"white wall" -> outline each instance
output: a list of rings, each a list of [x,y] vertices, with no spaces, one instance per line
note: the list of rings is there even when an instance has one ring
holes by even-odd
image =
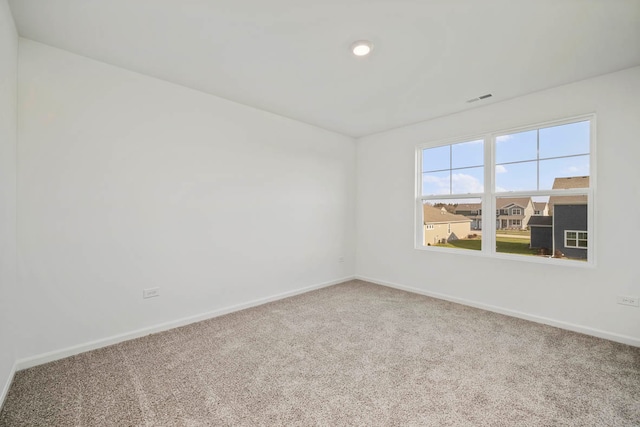
[[[616,294],[640,296],[640,270],[638,266],[638,243],[640,239],[640,166],[640,67],[591,79],[376,135],[358,140],[357,275],[363,277],[440,295],[551,323],[640,345],[640,309],[616,304]],[[597,112],[597,179],[596,212],[597,264],[595,269],[554,266],[465,255],[428,252],[414,249],[415,144],[470,135],[589,113]]]
[[[16,151],[17,135],[16,131],[17,111],[17,76],[18,38],[11,13],[6,0],[0,0],[0,407],[11,377],[15,358],[15,339],[14,335],[15,319],[14,307],[17,302],[16,245]]]
[[[337,134],[25,40],[20,40],[19,111],[19,271],[26,303],[21,308],[24,318],[18,357],[25,358],[277,294],[353,276],[355,259],[355,141]],[[161,297],[143,301],[142,288],[160,287]]]

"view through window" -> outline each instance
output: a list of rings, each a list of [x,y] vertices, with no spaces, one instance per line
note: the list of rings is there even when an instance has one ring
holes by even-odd
[[[417,246],[473,250],[488,253],[520,255],[535,257],[588,261],[591,252],[588,236],[593,235],[589,218],[592,190],[590,173],[592,137],[591,130],[593,118],[589,118],[527,129],[522,131],[493,134],[482,138],[418,150],[420,168],[418,201],[420,222],[417,231]],[[495,219],[483,213],[495,212]]]

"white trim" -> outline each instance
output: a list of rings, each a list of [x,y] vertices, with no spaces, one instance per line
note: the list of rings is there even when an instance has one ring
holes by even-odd
[[[597,261],[596,250],[596,241],[597,231],[595,228],[597,223],[596,218],[597,213],[595,208],[597,179],[597,153],[596,134],[597,132],[596,115],[595,112],[592,116],[590,132],[590,160],[589,181],[590,191],[587,196],[587,229],[589,233],[588,237],[590,240],[588,243],[587,258],[587,262],[595,266]]]
[[[11,366],[11,370],[9,373],[9,378],[7,378],[7,381],[2,389],[2,392],[0,392],[0,409],[2,409],[2,405],[4,405],[4,401],[7,397],[7,394],[9,394],[9,389],[11,386],[12,381],[13,383],[13,378],[16,374],[16,372],[18,369],[18,362],[13,362],[13,365]]]
[[[0,393],[0,409],[2,408],[5,400],[7,396],[14,377],[17,370],[17,362],[14,362],[13,364],[7,380]]]
[[[585,195],[591,190],[587,187],[583,188],[559,189],[520,191],[496,192],[495,194],[498,199],[518,198],[527,197],[544,196],[562,196],[581,195]],[[532,193],[536,194],[532,196]]]
[[[486,133],[495,137],[504,136],[507,134],[519,133],[543,128],[559,126],[578,122],[591,120],[593,124],[596,118],[596,112],[588,113],[580,115],[567,117],[562,119],[539,122],[535,124],[531,124],[523,126],[518,126],[491,132]],[[590,154],[594,154],[592,150]]]
[[[640,339],[631,336],[614,333],[554,319],[483,303],[436,292],[432,292],[412,287],[356,275],[356,279],[369,282],[375,284],[431,297],[456,303],[518,318],[559,328],[629,345],[636,347],[640,347]]]
[[[199,314],[120,334],[57,350],[21,359],[15,362],[14,370],[21,370],[78,354],[148,335],[164,331],[224,315],[308,292],[353,280],[356,276],[348,276],[342,278],[262,298]]]

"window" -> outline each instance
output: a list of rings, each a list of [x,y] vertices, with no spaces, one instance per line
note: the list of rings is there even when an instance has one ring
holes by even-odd
[[[481,210],[485,171],[484,162],[485,141],[480,139],[419,150],[420,167],[419,185],[419,195],[417,199],[418,216],[424,226],[418,227],[416,237],[419,247],[439,247],[448,250],[481,250],[482,243],[480,230],[482,226],[481,213],[474,213]]]
[[[593,232],[593,154],[595,117],[591,115],[494,133],[463,140],[417,147],[418,170],[416,208],[420,223],[416,230],[416,246],[421,249],[438,250],[472,249],[483,255],[528,259],[539,262],[561,262],[554,259],[577,260],[593,263],[594,244],[588,245],[587,235]],[[496,218],[481,218],[481,211],[496,212]],[[447,223],[447,233],[438,232],[438,222]],[[530,218],[537,215],[534,228],[529,226]],[[434,224],[436,228],[427,228],[426,224]]]
[[[588,245],[588,240],[587,235],[589,234],[585,231],[565,230],[565,241],[564,246],[567,248],[574,248],[587,249]]]

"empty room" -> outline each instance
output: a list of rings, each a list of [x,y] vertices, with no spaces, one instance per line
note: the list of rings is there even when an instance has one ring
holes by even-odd
[[[121,0],[0,0],[0,426],[640,426],[640,267],[636,240],[640,239],[640,0],[345,0],[341,1]]]

